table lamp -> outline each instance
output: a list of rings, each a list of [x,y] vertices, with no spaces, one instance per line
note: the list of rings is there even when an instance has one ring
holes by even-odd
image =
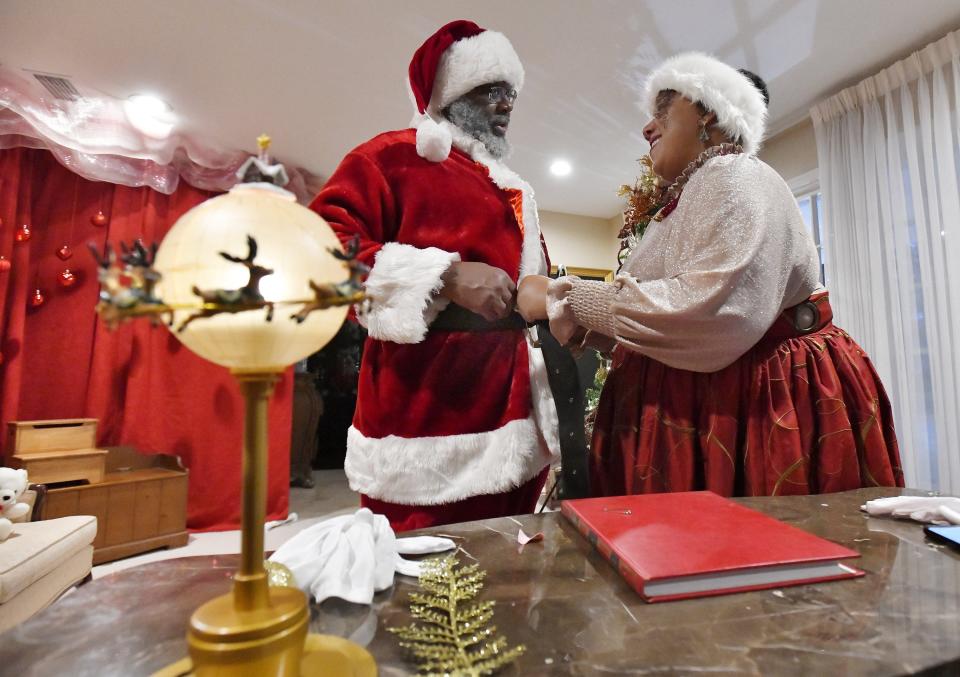
[[[101,289],[98,311],[109,326],[140,315],[163,320],[180,341],[199,356],[229,369],[238,381],[245,403],[242,475],[242,554],[231,592],[201,605],[191,616],[187,638],[192,666],[182,661],[157,674],[232,675],[377,674],[373,659],[360,646],[336,637],[308,635],[309,612],[306,595],[296,587],[270,586],[264,561],[267,455],[267,405],[274,386],[285,368],[319,350],[338,332],[350,305],[363,299],[359,281],[365,269],[352,258],[356,251],[344,254],[334,233],[316,213],[298,204],[293,194],[281,188],[287,181],[282,165],[270,164],[267,152],[269,137],[259,138],[260,156],[251,158],[237,171],[242,182],[226,194],[207,200],[180,217],[160,244],[149,249],[140,242],[122,248],[119,259],[110,248],[99,258]]]

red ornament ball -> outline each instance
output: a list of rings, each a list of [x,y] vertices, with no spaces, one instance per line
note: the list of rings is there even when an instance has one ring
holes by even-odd
[[[8,272],[11,268],[11,262],[3,256],[0,256],[0,273]]]
[[[98,211],[96,214],[91,217],[91,222],[94,226],[101,227],[106,226],[109,222],[108,218],[102,211]]]
[[[69,259],[74,255],[69,245],[65,244],[61,248],[56,251],[57,255],[61,260],[65,261]]]
[[[34,308],[38,308],[44,304],[46,300],[44,295],[41,289],[37,288],[33,293],[30,299],[30,306]]]
[[[75,285],[77,281],[76,275],[69,269],[65,269],[58,275],[58,283],[65,288],[69,288]]]
[[[22,224],[16,232],[15,237],[16,242],[25,242],[30,240],[32,236],[31,230],[29,224]]]

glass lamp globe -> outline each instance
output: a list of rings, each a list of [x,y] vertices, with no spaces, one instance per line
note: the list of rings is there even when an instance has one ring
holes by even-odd
[[[200,356],[237,373],[275,373],[319,350],[335,335],[345,319],[349,307],[343,306],[310,313],[301,324],[289,317],[301,307],[290,302],[311,300],[310,279],[319,284],[341,282],[349,276],[347,266],[331,254],[330,249],[341,250],[339,241],[323,218],[297,203],[293,194],[266,183],[237,185],[226,194],[205,201],[182,216],[164,238],[156,254],[154,267],[162,276],[156,290],[165,303],[174,308],[173,332],[188,348]],[[224,290],[228,292],[245,287],[251,275],[247,265],[225,259],[220,251],[242,260],[249,257],[248,235],[258,243],[254,264],[274,271],[260,280],[259,288],[264,300],[276,303],[272,320],[268,322],[266,308],[201,317],[189,323],[181,332],[177,330],[187,318],[196,313],[202,301],[196,291]]]

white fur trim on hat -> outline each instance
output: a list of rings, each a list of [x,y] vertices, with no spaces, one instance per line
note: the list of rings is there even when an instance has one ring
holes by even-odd
[[[524,71],[519,58],[508,39],[502,33],[488,30],[477,35],[456,41],[444,53],[438,66],[429,106],[431,112],[438,113],[455,100],[478,86],[494,82],[505,81],[518,91],[522,89],[524,78]]]
[[[653,71],[647,79],[641,105],[647,114],[653,115],[657,93],[666,90],[674,90],[693,102],[701,104],[717,115],[717,124],[732,139],[738,139],[748,154],[754,155],[759,151],[766,130],[767,108],[762,94],[750,80],[734,68],[706,54],[695,52],[687,52],[675,56],[667,60]]]

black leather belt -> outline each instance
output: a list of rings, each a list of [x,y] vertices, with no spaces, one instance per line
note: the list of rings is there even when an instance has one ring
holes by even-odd
[[[514,312],[504,318],[492,322],[485,319],[480,315],[455,304],[451,303],[442,311],[438,315],[428,328],[432,331],[453,331],[476,332],[519,330],[526,328],[526,323],[518,313]]]

